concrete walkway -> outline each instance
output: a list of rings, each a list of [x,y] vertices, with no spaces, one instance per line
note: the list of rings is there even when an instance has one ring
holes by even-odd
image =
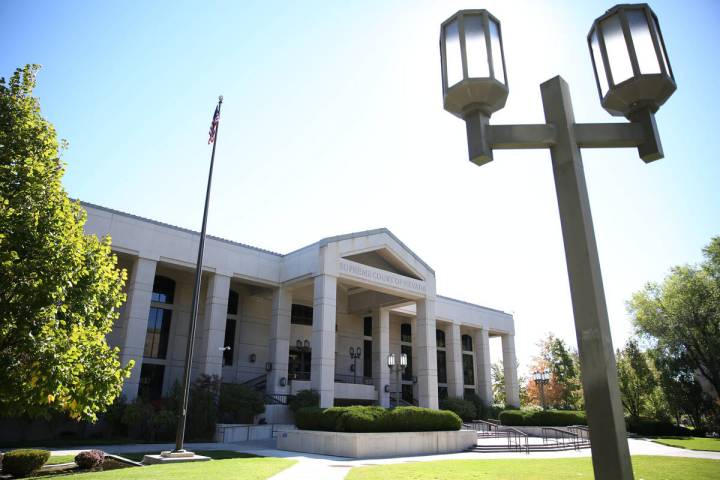
[[[565,458],[590,457],[590,449],[550,452],[532,452],[528,454],[516,452],[485,453],[467,452],[451,454],[375,459],[354,459],[283,451],[275,448],[275,439],[235,443],[190,443],[185,446],[191,450],[227,450],[253,454],[263,456],[285,458],[299,461],[295,465],[273,476],[270,480],[294,480],[308,478],[315,480],[342,480],[353,467],[375,465],[446,460],[519,459]],[[628,439],[631,455],[650,455],[713,459],[720,460],[720,452],[695,451],[661,445],[642,438]],[[91,446],[66,450],[52,450],[54,455],[75,454],[80,451],[95,448],[119,455],[132,452],[157,452],[174,448],[174,444],[134,444],[130,445],[117,445]]]

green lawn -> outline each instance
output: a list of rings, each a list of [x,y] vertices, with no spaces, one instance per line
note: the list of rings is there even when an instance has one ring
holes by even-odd
[[[555,480],[568,478],[579,479],[593,479],[592,465],[590,458],[571,458],[567,459],[524,459],[502,460],[459,460],[424,462],[362,467],[353,468],[345,480],[383,480],[395,478],[406,480],[430,480],[441,479],[464,480],[489,479],[498,480]],[[641,480],[717,480],[720,476],[720,460],[714,460],[651,456],[633,456],[633,465],[636,479]]]
[[[236,458],[255,458],[258,456],[243,453],[225,450],[212,450],[210,451],[196,451],[197,454],[220,460]],[[46,464],[57,464],[73,462],[75,455],[52,455]],[[154,451],[152,452],[129,453],[119,454],[118,455],[128,459],[140,462],[146,454],[157,454],[160,452]]]
[[[694,450],[713,451],[720,451],[720,438],[688,437],[656,437],[651,440],[660,444]]]
[[[80,473],[69,475],[45,476],[41,478],[55,478],[83,480],[190,480],[236,479],[249,480],[264,480],[297,462],[290,460],[266,457],[258,457],[236,452],[219,450],[217,451],[196,451],[202,455],[211,456],[215,460],[208,462],[187,463],[167,465],[155,465],[114,470],[103,472]],[[64,463],[68,457],[72,462],[72,456],[52,456],[48,463]],[[141,460],[144,453],[122,454],[126,459]]]

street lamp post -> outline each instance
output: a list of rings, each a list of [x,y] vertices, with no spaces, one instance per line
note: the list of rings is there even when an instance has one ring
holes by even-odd
[[[397,363],[397,359],[396,354],[392,353],[388,356],[387,361],[388,366],[392,372],[394,370],[396,374],[396,398],[395,407],[399,406],[400,402],[400,398],[401,386],[400,377],[401,371],[405,370],[407,366],[407,354],[403,353],[399,356],[399,366]]]
[[[354,348],[352,346],[349,348],[349,352],[350,356],[353,361],[352,371],[353,373],[353,384],[357,383],[356,382],[356,365],[357,359],[359,359],[361,355],[361,349],[360,347]]]
[[[546,408],[546,404],[544,391],[545,385],[549,383],[550,377],[550,371],[546,369],[542,371],[537,371],[533,373],[533,378],[540,391],[541,401],[542,407],[544,411]]]
[[[581,366],[595,477],[599,479],[633,479],[600,267],[581,155],[581,148],[608,148],[637,147],[640,158],[647,162],[662,158],[663,154],[654,114],[676,89],[675,83],[657,18],[646,4],[615,6],[594,22],[587,38],[602,106],[613,116],[626,116],[630,123],[581,124],[575,122],[568,85],[559,75],[540,85],[546,123],[533,125],[490,125],[490,115],[504,106],[509,92],[505,65],[500,22],[485,10],[462,10],[442,24],[440,40],[444,109],[465,120],[470,160],[479,166],[491,161],[493,149],[550,148],[561,222]]]

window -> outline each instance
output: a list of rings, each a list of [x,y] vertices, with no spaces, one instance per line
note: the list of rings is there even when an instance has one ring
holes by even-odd
[[[401,354],[407,354],[407,366],[402,375],[402,379],[406,381],[412,381],[413,377],[412,370],[412,347],[407,345],[401,345]]]
[[[175,281],[164,276],[156,275],[154,279],[151,301],[155,302],[171,304],[174,302]]]
[[[372,336],[372,317],[368,316],[363,319],[364,323],[363,328],[364,336]]]
[[[465,385],[474,385],[474,370],[473,361],[474,359],[473,355],[467,354],[462,354],[463,374],[463,379]]]
[[[477,394],[475,390],[471,388],[468,388],[464,389],[464,399],[469,399],[474,398]]]
[[[166,358],[172,310],[155,307],[151,307],[149,313],[144,350],[144,357],[151,358],[162,359]]]
[[[402,385],[402,395],[401,393],[402,400],[411,404],[413,404],[413,385]]]
[[[439,350],[437,353],[437,375],[438,383],[447,383],[447,379],[446,356],[446,352]]]
[[[404,323],[402,324],[401,325],[401,342],[411,343],[412,341],[411,329],[412,329],[411,325],[408,323]]]
[[[239,300],[239,296],[237,292],[230,290],[229,293],[227,313],[229,315],[237,315],[238,313]]]
[[[233,366],[234,345],[236,326],[236,319],[227,318],[226,322],[224,340],[223,347],[231,347],[228,349],[223,350],[223,365],[228,366]]]
[[[471,336],[466,334],[461,336],[462,350],[465,351],[473,351],[473,341]]]
[[[364,340],[363,363],[363,376],[368,378],[372,378],[373,373],[372,372],[372,341],[368,340]]]
[[[313,312],[313,308],[303,305],[297,304],[293,304],[291,310],[291,324],[312,326]]]
[[[445,338],[445,334],[444,330],[436,329],[436,346],[439,348],[444,348],[446,347]]]
[[[139,386],[138,391],[138,396],[142,399],[148,401],[156,400],[160,399],[162,395],[162,391],[164,372],[164,365],[159,365],[149,364],[143,363],[141,369]]]
[[[446,387],[438,387],[438,397],[439,399],[443,399],[448,398],[448,388]]]

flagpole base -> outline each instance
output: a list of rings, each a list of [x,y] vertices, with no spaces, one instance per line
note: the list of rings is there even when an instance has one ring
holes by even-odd
[[[145,455],[143,459],[142,463],[146,465],[158,464],[192,462],[208,461],[212,458],[205,456],[197,455],[193,452],[186,450],[174,450],[172,451],[163,451],[158,455]]]

